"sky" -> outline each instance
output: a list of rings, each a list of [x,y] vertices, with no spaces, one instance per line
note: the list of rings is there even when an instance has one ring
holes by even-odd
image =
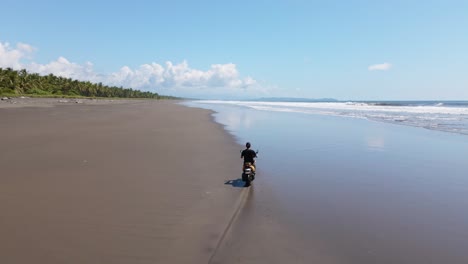
[[[279,1],[178,1],[102,1],[0,0],[1,12],[0,35],[0,68],[10,67],[45,74],[51,73],[65,77],[184,97],[214,99],[243,99],[265,97],[335,98],[341,100],[468,100],[468,7],[468,1],[422,1],[416,0],[396,1],[301,1],[297,0]]]

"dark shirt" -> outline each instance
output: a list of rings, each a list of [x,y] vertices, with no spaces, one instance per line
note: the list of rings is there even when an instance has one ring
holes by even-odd
[[[247,162],[255,163],[254,162],[254,158],[257,157],[256,152],[250,149],[244,149],[241,154],[241,158],[244,158],[244,163]]]

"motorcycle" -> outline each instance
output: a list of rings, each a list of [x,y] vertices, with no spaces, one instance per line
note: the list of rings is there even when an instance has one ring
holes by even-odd
[[[243,164],[242,181],[246,182],[245,183],[245,186],[250,186],[252,181],[255,179],[256,171],[256,166],[249,162],[247,162]],[[258,150],[257,149],[256,154],[258,154]],[[258,155],[257,156],[258,158]]]

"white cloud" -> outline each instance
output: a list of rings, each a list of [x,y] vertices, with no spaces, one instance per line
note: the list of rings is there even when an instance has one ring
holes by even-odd
[[[378,64],[370,65],[368,68],[369,71],[383,70],[384,71],[389,70],[392,66],[392,64],[385,62],[386,63]]]
[[[93,71],[92,67],[93,67],[92,63],[88,62],[84,65],[82,65],[68,61],[65,57],[59,57],[58,59],[47,64],[39,64],[34,62],[22,65],[24,66],[21,66],[31,72],[35,72],[44,75],[51,73],[55,75],[70,78],[82,80],[90,80],[94,81],[97,76]]]
[[[94,82],[101,82],[105,84],[132,88],[135,89],[154,91],[160,93],[181,96],[225,95],[236,96],[262,94],[266,92],[253,78],[249,77],[242,78],[239,73],[236,65],[232,63],[224,64],[214,64],[206,71],[190,68],[186,61],[176,64],[169,61],[162,65],[154,62],[150,64],[144,64],[134,69],[124,65],[119,71],[108,74],[99,74],[94,71],[92,62],[87,62],[84,65],[72,62],[63,57],[57,59],[46,64],[41,64],[34,62],[30,62],[24,63],[23,60],[31,58],[36,49],[28,44],[18,43],[14,49],[7,43],[2,44],[0,41],[0,67],[11,67],[15,69],[25,68],[30,72],[35,72],[42,75],[53,74],[59,76],[81,80],[88,80]]]
[[[27,58],[31,55],[34,50],[32,46],[22,43],[18,43],[15,48],[12,48],[8,42],[4,43],[0,42],[0,67],[5,68],[10,67],[16,69],[22,67],[20,62],[23,58]]]
[[[235,64],[213,64],[209,70],[205,71],[190,68],[186,61],[177,64],[167,61],[164,66],[156,63],[144,64],[135,69],[124,66],[118,71],[109,75],[96,78],[103,82],[110,84],[141,89],[154,88],[159,88],[163,90],[184,91],[192,90],[192,92],[199,89],[203,91],[217,89],[240,89],[251,88],[258,83],[250,77],[241,78]]]
[[[17,45],[17,49],[26,53],[31,53],[35,51],[37,49],[32,46],[24,43],[18,43]]]

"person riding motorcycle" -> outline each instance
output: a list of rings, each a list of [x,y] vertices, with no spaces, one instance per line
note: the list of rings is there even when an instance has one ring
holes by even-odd
[[[254,173],[256,168],[255,163],[255,158],[257,157],[256,152],[250,149],[251,145],[248,141],[246,144],[246,149],[242,151],[241,156],[244,160],[243,166],[242,169],[246,168],[244,167],[250,167]]]

